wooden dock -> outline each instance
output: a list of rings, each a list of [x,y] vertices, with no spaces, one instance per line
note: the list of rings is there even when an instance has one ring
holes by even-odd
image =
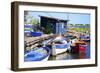
[[[25,37],[25,46],[33,45],[34,44],[38,42],[40,42],[44,40],[46,40],[50,38],[54,38],[58,35],[53,34],[51,35],[43,34],[42,36],[34,37]]]

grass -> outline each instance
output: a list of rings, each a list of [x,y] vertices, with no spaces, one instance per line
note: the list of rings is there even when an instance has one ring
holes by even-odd
[[[24,28],[24,32],[26,30],[30,30],[30,31],[34,29],[31,28]]]
[[[73,30],[77,32],[84,32],[82,33],[86,32],[89,32],[91,30],[88,28],[70,28],[70,30]]]

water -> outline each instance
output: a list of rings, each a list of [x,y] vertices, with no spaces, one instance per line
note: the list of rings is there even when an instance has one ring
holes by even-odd
[[[86,50],[84,53],[71,53],[67,52],[54,56],[52,56],[49,54],[50,55],[48,59],[49,60],[66,60],[79,59],[89,59],[90,57],[90,43],[91,42],[87,43]],[[44,51],[39,52],[41,53],[36,54],[32,52],[32,54],[26,57],[25,56],[26,61],[38,61],[36,60],[41,61],[43,58],[44,60],[44,57],[42,58],[43,53],[42,52]],[[42,45],[45,47],[46,46],[50,48],[51,51],[52,47],[50,46],[44,45],[51,42],[53,40],[51,39],[48,40],[44,41],[43,40]],[[41,58],[41,59],[39,58],[40,56]],[[59,47],[59,46],[58,45],[58,47]]]
[[[48,60],[65,60],[78,59],[89,59],[90,57],[90,44],[87,44],[85,53],[70,53],[66,52],[55,56],[50,56]]]
[[[86,58],[90,58],[90,45],[89,42],[86,48]]]

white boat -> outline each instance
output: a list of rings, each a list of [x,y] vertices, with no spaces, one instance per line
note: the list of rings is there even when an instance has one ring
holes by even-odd
[[[77,40],[77,38],[73,38],[75,39],[71,39],[71,43],[75,43]]]
[[[57,37],[53,40],[52,47],[52,55],[54,56],[65,52],[70,49],[70,43],[67,42],[64,38],[65,37],[62,37],[61,35]]]

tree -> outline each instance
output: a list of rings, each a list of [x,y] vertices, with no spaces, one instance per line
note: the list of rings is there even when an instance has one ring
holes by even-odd
[[[73,27],[75,25],[73,24],[69,24],[69,26]]]
[[[40,22],[33,17],[34,16],[30,16],[28,17],[30,21],[29,20],[29,24],[31,24],[35,26]]]
[[[85,27],[89,28],[90,26],[90,24],[85,24]]]

